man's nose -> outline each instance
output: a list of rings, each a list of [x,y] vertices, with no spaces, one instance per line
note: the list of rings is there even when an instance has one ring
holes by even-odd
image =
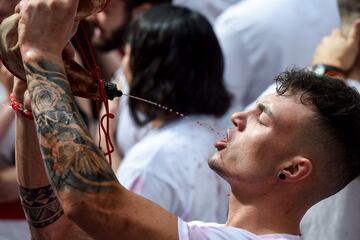
[[[235,112],[234,114],[233,112],[231,119],[234,125],[239,131],[243,131],[245,129],[247,120],[247,116],[246,112]]]

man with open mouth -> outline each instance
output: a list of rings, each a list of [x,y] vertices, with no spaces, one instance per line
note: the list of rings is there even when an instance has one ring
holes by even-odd
[[[19,28],[20,47],[26,72],[28,93],[24,99],[24,106],[31,105],[36,127],[27,119],[17,118],[17,147],[19,174],[26,168],[36,168],[27,175],[38,179],[47,172],[48,178],[42,178],[36,189],[24,186],[30,178],[22,179],[23,185],[19,187],[34,239],[87,239],[165,239],[169,240],[234,239],[282,239],[293,240],[302,238],[299,228],[300,220],[309,208],[323,199],[336,193],[359,175],[360,169],[359,159],[360,151],[356,143],[360,136],[360,97],[358,92],[337,79],[318,75],[305,70],[291,70],[283,72],[275,79],[278,85],[277,93],[261,97],[254,108],[233,114],[232,119],[234,127],[228,130],[227,137],[215,144],[218,150],[209,161],[209,166],[230,184],[229,213],[226,224],[195,222],[185,222],[153,203],[125,189],[117,180],[115,175],[87,131],[75,106],[62,63],[61,53],[69,40],[73,31],[77,0],[29,0],[21,2],[19,8],[21,16]],[[25,156],[29,145],[42,151]],[[358,27],[353,34],[359,36]],[[205,201],[203,211],[207,211]],[[356,36],[354,44],[359,42]],[[35,140],[37,135],[39,146]]]

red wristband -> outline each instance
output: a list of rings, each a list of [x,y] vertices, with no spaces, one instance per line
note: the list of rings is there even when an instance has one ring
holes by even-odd
[[[33,115],[32,117],[32,112],[24,108],[24,106],[20,103],[11,95],[9,97],[9,106],[16,112],[25,118],[30,120],[34,120]]]

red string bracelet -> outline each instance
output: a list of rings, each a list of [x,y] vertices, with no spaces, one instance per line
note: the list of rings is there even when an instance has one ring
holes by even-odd
[[[15,112],[19,114],[23,117],[30,120],[34,120],[33,115],[32,117],[32,112],[24,108],[24,106],[20,103],[11,95],[9,97],[9,105]]]

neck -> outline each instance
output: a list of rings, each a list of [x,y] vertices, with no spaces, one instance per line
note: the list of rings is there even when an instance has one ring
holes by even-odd
[[[255,201],[255,203],[248,204],[244,204],[232,193],[229,200],[229,216],[226,225],[244,229],[258,235],[280,233],[296,235],[300,234],[299,224],[303,215],[307,211],[293,206],[297,206],[295,202],[292,202],[284,196],[283,201],[273,201],[265,196],[259,201]]]

